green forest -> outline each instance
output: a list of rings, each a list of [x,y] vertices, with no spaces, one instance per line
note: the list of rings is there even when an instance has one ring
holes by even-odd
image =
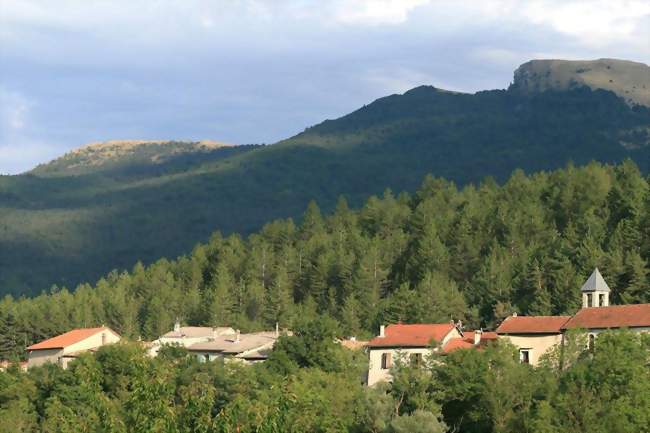
[[[308,432],[399,433],[645,433],[650,425],[650,376],[647,369],[650,336],[623,331],[601,333],[593,351],[585,350],[578,335],[572,334],[561,358],[551,352],[538,369],[519,363],[515,349],[500,341],[482,350],[459,350],[447,355],[434,355],[418,368],[398,361],[393,369],[394,382],[367,389],[360,381],[365,356],[360,352],[352,352],[335,343],[336,323],[325,316],[300,321],[293,337],[282,336],[268,361],[250,366],[220,361],[201,363],[181,349],[170,347],[153,359],[145,355],[140,345],[119,343],[101,348],[96,354],[80,356],[67,371],[50,364],[23,372],[15,367],[0,375],[0,433],[46,432],[51,433],[304,433]]]
[[[612,303],[650,303],[650,198],[648,181],[632,161],[613,166],[595,163],[527,176],[518,170],[502,186],[490,179],[458,189],[452,182],[427,176],[415,194],[385,192],[382,197],[371,197],[359,210],[351,210],[342,197],[332,213],[324,215],[312,201],[298,224],[289,219],[271,222],[250,236],[214,234],[207,243],[196,245],[191,252],[174,260],[162,259],[148,266],[136,264],[130,272],[112,271],[93,286],[58,287],[32,298],[6,296],[0,303],[0,358],[13,359],[23,357],[25,346],[73,328],[105,324],[129,339],[154,339],[171,329],[177,317],[189,325],[229,325],[245,331],[272,329],[277,321],[282,328],[293,329],[297,319],[325,315],[339,321],[341,336],[367,337],[376,334],[380,324],[460,320],[470,328],[494,329],[509,314],[571,314],[580,307],[580,287],[597,265],[612,289]]]
[[[635,162],[646,176],[650,171],[650,107],[629,105],[614,93],[586,88],[526,94],[511,90],[496,90],[465,94],[449,92],[423,85],[403,94],[383,97],[339,119],[324,121],[289,139],[269,146],[232,146],[204,152],[188,152],[189,143],[172,142],[140,148],[128,157],[88,162],[72,153],[20,176],[0,176],[0,294],[34,295],[54,284],[71,287],[83,282],[95,282],[112,269],[129,269],[139,260],[148,266],[160,258],[186,254],[198,242],[205,243],[216,229],[225,235],[257,233],[266,222],[289,217],[298,220],[309,200],[315,200],[326,215],[334,211],[338,197],[344,193],[351,209],[359,209],[372,194],[381,196],[385,188],[415,193],[427,173],[455,182],[460,188],[473,182],[476,186],[489,175],[502,185],[517,167],[528,173],[562,168],[570,161],[581,167],[593,160],[614,165],[628,158]],[[563,216],[545,213],[563,234]],[[357,224],[362,236],[381,238]],[[391,266],[392,246],[383,259],[384,266]],[[453,200],[469,200],[471,191],[461,193]],[[418,200],[410,198],[409,213],[414,210]],[[410,236],[409,222],[401,228]],[[451,272],[452,279],[467,282]],[[473,275],[474,262],[466,270]],[[289,275],[294,264],[287,262]],[[443,220],[440,230],[448,230]],[[238,279],[243,270],[233,272]],[[395,209],[403,210],[403,201]],[[571,206],[562,202],[553,206]],[[390,206],[390,199],[380,206]],[[264,278],[273,273],[270,267]]]
[[[433,354],[422,367],[396,361],[393,382],[368,389],[362,383],[368,355],[342,348],[334,339],[349,336],[364,338],[376,334],[379,324],[461,320],[469,327],[492,328],[512,312],[528,314],[574,313],[580,306],[580,286],[597,265],[612,289],[612,303],[650,302],[650,187],[632,160],[616,165],[591,164],[529,175],[517,170],[502,186],[492,179],[459,188],[453,182],[428,176],[414,194],[385,192],[381,197],[371,197],[356,211],[341,197],[332,213],[322,213],[315,202],[310,203],[300,221],[276,220],[249,236],[214,234],[209,241],[175,260],[162,259],[150,265],[136,264],[130,272],[112,271],[93,286],[58,287],[33,298],[5,296],[0,303],[0,358],[22,359],[26,345],[76,327],[106,324],[127,338],[123,342],[80,357],[67,371],[50,364],[24,372],[13,366],[0,375],[0,432],[185,432],[200,433],[221,432],[524,433],[648,433],[650,414],[649,336],[623,331],[601,333],[594,349],[586,349],[579,333],[569,333],[564,350],[549,353],[538,369],[519,363],[515,348],[500,340],[483,350],[460,350],[444,355]],[[267,362],[248,366],[220,361],[201,363],[180,348],[165,348],[159,357],[150,359],[137,339],[153,339],[172,328],[176,317],[191,325],[229,325],[247,331],[272,328],[276,322],[295,334],[281,336]]]

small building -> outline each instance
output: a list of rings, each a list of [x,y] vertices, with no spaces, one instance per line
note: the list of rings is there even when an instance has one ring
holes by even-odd
[[[351,337],[346,339],[338,340],[338,343],[343,347],[349,350],[357,351],[361,351],[366,349],[368,345],[369,341],[361,340],[356,339],[356,337]]]
[[[112,344],[120,341],[120,336],[114,331],[107,327],[99,327],[95,328],[87,328],[75,329],[65,333],[27,347],[28,355],[28,368],[42,365],[46,363],[54,363],[59,365],[65,369],[70,361],[76,358],[79,354],[90,351],[95,351],[100,347],[108,344]]]
[[[607,306],[581,309],[562,326],[563,331],[571,329],[582,329],[586,331],[588,335],[590,345],[592,345],[598,334],[609,329],[617,329],[626,328],[635,332],[650,332],[650,304],[632,304],[630,305],[623,305]]]
[[[390,370],[397,359],[402,357],[416,365],[422,364],[426,356],[435,351],[440,351],[444,354],[455,350],[482,347],[487,341],[496,339],[496,333],[487,333],[480,330],[463,332],[460,327],[453,323],[443,324],[394,324],[387,326],[381,326],[379,335],[368,342],[369,367],[368,371],[367,384],[371,386],[381,381],[391,381]]]
[[[505,319],[497,329],[498,338],[507,339],[518,348],[521,362],[537,365],[541,356],[554,346],[563,343],[565,331],[572,329],[584,329],[588,335],[588,346],[594,346],[597,335],[605,330],[627,328],[636,332],[650,332],[650,304],[642,304],[609,306],[609,297],[611,290],[597,268],[596,268],[581,288],[582,298],[582,307],[574,316],[520,316],[514,315]]]
[[[192,345],[197,343],[210,341],[222,335],[230,335],[235,333],[234,329],[230,327],[207,327],[183,326],[177,321],[174,326],[173,330],[166,333],[150,344],[148,350],[149,355],[155,357],[163,345],[176,345],[187,348]]]
[[[235,360],[246,363],[254,363],[263,361],[267,359],[275,343],[280,335],[278,331],[249,333],[244,335],[237,331],[230,334],[216,336],[208,341],[196,343],[187,348],[189,352],[193,354],[202,362],[211,361],[218,359]]]
[[[520,316],[515,314],[506,318],[496,330],[498,337],[507,340],[519,349],[520,362],[534,365],[538,364],[541,356],[554,346],[562,342],[563,326],[572,316]]]
[[[20,370],[25,371],[27,370],[27,361],[22,361],[18,362],[18,361],[15,362],[7,360],[0,360],[0,372],[3,372],[10,368],[13,364],[18,366]]]

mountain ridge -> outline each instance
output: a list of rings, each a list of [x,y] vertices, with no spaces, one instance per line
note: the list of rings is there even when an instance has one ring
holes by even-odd
[[[632,158],[646,174],[650,169],[650,107],[629,104],[613,92],[581,86],[569,89],[527,93],[515,90],[490,90],[469,94],[441,91],[431,86],[421,86],[399,95],[389,95],[339,118],[322,122],[292,137],[270,146],[240,146],[222,147],[205,152],[183,153],[153,165],[146,152],[140,157],[96,168],[0,177],[0,291],[17,294],[37,292],[54,284],[71,287],[82,281],[92,281],[113,269],[131,268],[138,259],[148,263],[161,257],[174,257],[188,252],[198,241],[205,241],[214,232],[250,234],[271,220],[300,216],[310,200],[316,200],[325,211],[333,209],[339,195],[345,195],[352,207],[359,206],[370,196],[380,194],[387,188],[397,192],[417,190],[426,174],[443,177],[462,186],[490,177],[501,183],[517,168],[530,173],[562,167],[571,162],[581,166],[593,160],[614,164]]]

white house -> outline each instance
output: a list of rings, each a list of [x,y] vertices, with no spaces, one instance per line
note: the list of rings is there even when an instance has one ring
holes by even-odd
[[[179,322],[176,322],[173,330],[166,333],[152,342],[149,348],[149,356],[156,356],[163,345],[177,345],[187,348],[193,344],[210,341],[222,335],[234,334],[235,330],[230,327],[207,327],[181,326]]]
[[[650,304],[640,304],[609,306],[609,299],[610,289],[597,268],[596,268],[581,288],[583,305],[581,309],[573,316],[520,316],[514,315],[505,319],[496,331],[499,337],[506,339],[519,348],[521,362],[537,365],[541,356],[554,346],[562,343],[566,331],[572,329],[584,329],[588,335],[588,345],[593,347],[598,334],[606,330],[626,328],[636,332],[650,332]]]
[[[401,356],[415,365],[419,365],[424,361],[425,357],[435,351],[440,350],[444,353],[448,353],[454,350],[479,347],[488,341],[496,339],[496,334],[491,332],[475,331],[462,331],[453,323],[445,324],[394,324],[387,326],[381,326],[379,335],[368,342],[369,367],[367,380],[367,384],[371,386],[381,381],[391,381],[390,369],[397,358]]]
[[[65,333],[27,347],[28,355],[28,368],[42,365],[46,363],[55,363],[66,369],[69,362],[74,359],[80,354],[89,351],[94,351],[102,346],[120,341],[120,336],[114,331],[107,327],[100,327],[96,328],[89,328],[75,329]]]
[[[235,360],[246,363],[251,363],[260,362],[266,360],[274,345],[280,335],[278,331],[241,334],[238,330],[233,333],[225,335],[218,336],[206,342],[202,342],[194,344],[188,347],[188,350],[195,355],[201,361],[211,361],[222,358],[231,360]]]

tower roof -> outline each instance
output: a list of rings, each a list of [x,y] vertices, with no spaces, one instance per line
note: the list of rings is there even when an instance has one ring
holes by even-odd
[[[581,288],[581,292],[593,292],[597,291],[604,292],[609,292],[611,291],[600,272],[596,267],[591,275]]]

